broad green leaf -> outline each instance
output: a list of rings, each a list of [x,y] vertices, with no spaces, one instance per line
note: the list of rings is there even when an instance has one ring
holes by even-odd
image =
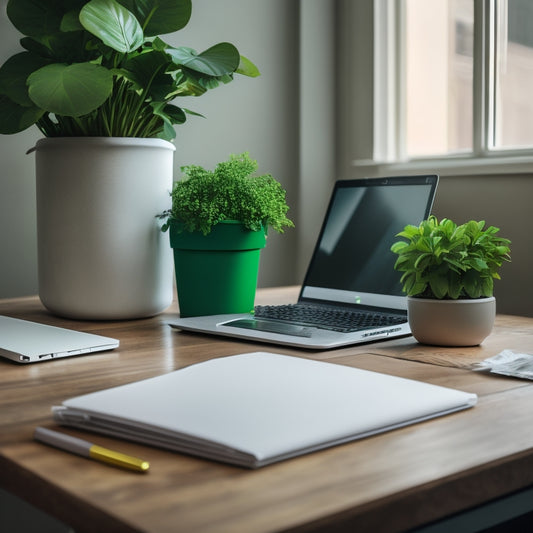
[[[403,241],[399,241],[394,243],[391,247],[391,252],[399,254],[409,246],[407,242]]]
[[[238,67],[236,73],[250,77],[256,77],[260,75],[260,72],[256,65],[247,58],[241,55],[240,58],[240,62]]]
[[[430,264],[432,255],[427,253],[426,253],[419,255],[415,261],[414,266],[414,268],[418,269],[422,269],[429,265]]]
[[[421,238],[417,243],[416,248],[422,252],[431,252],[431,241],[427,238]]]
[[[403,237],[409,239],[414,238],[412,237],[418,234],[419,234],[419,229],[417,226],[411,225],[407,225],[403,230],[396,235],[398,237]]]
[[[475,258],[472,262],[472,266],[475,270],[482,271],[487,270],[488,268],[487,262],[479,258]]]
[[[400,256],[399,256],[395,263],[394,268],[400,271],[404,271],[404,270],[408,269],[411,262],[410,258],[402,255]]]
[[[163,40],[158,37],[156,37],[152,40],[151,45],[152,43],[152,48],[157,51],[164,51],[168,48],[169,44],[168,46]]]
[[[226,43],[220,43],[211,47],[200,54],[198,56],[194,62],[195,65],[194,70],[213,76],[221,76],[232,73],[239,67],[240,61],[240,56],[237,49],[233,44],[225,42]],[[198,64],[204,64],[205,70],[200,69]],[[189,63],[188,68],[192,68]]]
[[[448,294],[452,299],[456,299],[460,297],[462,292],[462,284],[461,279],[459,275],[450,275],[448,278]]]
[[[476,285],[465,285],[465,291],[469,298],[479,298],[482,296],[482,292],[480,287]]]
[[[410,296],[415,296],[419,294],[423,293],[426,288],[426,283],[421,282],[416,279],[416,276],[412,275],[406,278],[402,278],[404,284],[403,289],[406,294]]]
[[[194,75],[200,85],[206,89],[209,90],[213,89],[217,87],[222,83],[226,84],[232,81],[231,75],[225,75],[217,77],[212,77],[204,75],[200,73],[195,72]]]
[[[35,123],[43,114],[43,110],[35,106],[29,107],[21,106],[14,102],[6,96],[0,94],[0,114],[1,118],[0,123],[0,134],[14,134],[26,129]]]
[[[453,251],[457,249],[458,248],[462,248],[468,243],[462,239],[464,238],[461,238],[456,241],[452,241],[448,243],[447,247],[449,251]]]
[[[56,0],[9,0],[7,7],[7,13],[8,17],[14,26],[24,35],[38,38],[50,35],[59,31],[64,12],[62,9],[61,3]]]
[[[465,236],[466,231],[466,227],[465,225],[461,225],[456,227],[453,232],[448,235],[449,238],[455,240],[460,240],[464,238]]]
[[[134,14],[141,25],[146,36],[153,36],[175,32],[185,27],[190,19],[192,7],[191,0],[118,0],[121,4]]]
[[[34,105],[33,101],[28,97],[27,77],[35,71],[48,64],[49,61],[29,52],[22,52],[11,57],[4,63],[0,69],[0,94],[4,94],[16,103],[22,106],[30,107]]]
[[[79,10],[73,10],[66,13],[63,17],[61,21],[60,28],[62,32],[66,32],[73,31],[82,30],[83,28],[79,19]]]
[[[151,105],[154,111],[154,115],[159,116],[163,122],[163,129],[157,137],[170,141],[175,138],[176,134],[172,124],[182,124],[187,120],[184,112],[181,108],[162,102],[152,103]]]
[[[481,281],[478,273],[474,270],[469,270],[464,274],[463,281],[465,290],[469,297],[474,298],[479,298],[481,294]]]
[[[448,282],[446,277],[440,276],[436,276],[432,278],[428,281],[432,291],[436,298],[440,299],[444,298],[447,294],[448,290]]]
[[[176,89],[171,96],[199,96],[205,93],[207,89],[203,86],[192,76],[184,76],[180,78],[180,82]]]
[[[172,125],[167,119],[163,118],[163,130],[159,133],[158,138],[160,138],[169,141],[169,142],[173,140],[176,136],[176,132]]]
[[[168,94],[172,92],[175,87],[174,80],[171,75],[165,73],[167,66],[171,64],[169,57],[163,52],[151,51],[137,55],[129,60],[125,65],[123,71],[126,77],[135,83],[141,89],[148,89],[148,93],[156,101],[165,99]]]
[[[186,47],[174,48],[168,48],[167,53],[173,58],[174,62],[177,66],[181,65],[198,72],[211,76],[218,77],[235,71],[239,65],[240,57],[236,47],[229,43],[220,43],[197,55],[194,50]]]
[[[132,13],[121,5],[115,0],[92,0],[82,8],[80,15],[80,21],[85,29],[102,40],[108,46],[117,51],[124,53],[130,52],[142,46],[144,39],[144,35],[141,27],[138,21]]]
[[[166,104],[163,109],[163,114],[168,117],[172,124],[182,124],[186,122],[186,116],[185,111],[181,108],[177,106],[170,104]]]
[[[426,283],[419,282],[415,283],[411,289],[410,294],[411,296],[415,296],[421,294],[425,292],[427,288],[427,283]]]
[[[187,108],[182,108],[187,115],[189,115],[198,117],[202,118],[206,118],[203,114],[193,111]]]
[[[72,116],[82,116],[92,111],[98,107],[108,98],[112,91],[113,77],[110,71],[103,67],[89,63],[82,63],[73,65],[55,64],[45,66],[31,75],[28,80],[29,86],[29,96],[40,108],[59,115]]]
[[[51,52],[49,48],[45,45],[37,40],[30,37],[25,37],[20,40],[21,46],[26,50],[30,52],[34,53],[43,57],[47,57],[51,58]]]
[[[51,35],[47,40],[47,45],[49,52],[55,63],[78,63],[87,62],[96,59],[99,55],[96,50],[88,50],[86,45],[87,37],[87,33],[82,30],[76,31],[62,32]]]
[[[455,223],[452,221],[448,219],[443,219],[441,222],[441,229],[445,231],[443,232],[448,236],[453,234],[457,227]]]
[[[496,248],[496,250],[497,254],[502,256],[506,255],[510,251],[508,247],[503,245],[498,245]]]
[[[444,261],[452,271],[459,273],[465,270],[465,266],[464,262],[461,262],[448,257],[444,259]]]
[[[489,297],[493,295],[493,279],[488,277],[489,278],[484,278],[482,282],[482,295],[486,297]]]

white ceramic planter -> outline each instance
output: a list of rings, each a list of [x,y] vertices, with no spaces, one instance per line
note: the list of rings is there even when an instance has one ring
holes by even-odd
[[[44,305],[53,313],[70,318],[102,320],[140,318],[157,314],[169,306],[172,300],[173,263],[167,235],[161,233],[157,214],[169,208],[172,183],[174,145],[160,139],[114,138],[80,138],[44,138],[36,144],[36,172],[39,296]]]
[[[409,324],[413,335],[418,342],[425,344],[443,346],[473,346],[478,345],[492,332],[496,311],[495,297],[476,299],[452,300],[442,300],[407,297],[407,303]]]

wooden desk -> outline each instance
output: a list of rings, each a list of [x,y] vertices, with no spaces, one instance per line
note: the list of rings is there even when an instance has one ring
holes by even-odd
[[[76,531],[225,532],[310,531],[400,531],[429,522],[533,484],[533,432],[532,428],[533,384],[526,381],[480,374],[460,367],[507,349],[533,351],[533,319],[499,315],[494,332],[479,348],[443,349],[419,346],[412,338],[324,352],[307,352],[172,331],[166,324],[176,313],[175,305],[156,318],[125,322],[73,322],[48,315],[35,297],[0,301],[1,314],[113,336],[121,340],[120,348],[111,352],[26,366],[0,361],[0,485],[73,527]],[[59,451],[31,440],[35,425],[54,427],[49,408],[69,397],[162,374],[210,358],[259,350],[298,355],[417,379],[478,393],[479,401],[475,408],[252,471],[91,434],[91,441],[150,460],[152,470],[146,475],[131,473]],[[297,298],[295,288],[259,291],[258,301],[264,303]],[[63,429],[74,436],[88,437],[83,432]]]

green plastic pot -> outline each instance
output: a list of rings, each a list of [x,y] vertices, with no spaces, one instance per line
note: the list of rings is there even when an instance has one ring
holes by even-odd
[[[170,243],[174,253],[175,272],[180,312],[180,316],[186,317],[219,314],[242,313],[253,311],[254,305],[261,249],[265,247],[266,241],[265,231],[250,231],[237,221],[224,221],[215,225],[210,233],[204,236],[201,232],[187,232],[181,223],[171,219],[170,224]]]

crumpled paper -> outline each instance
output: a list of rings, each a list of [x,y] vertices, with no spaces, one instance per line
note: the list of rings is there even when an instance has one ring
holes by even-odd
[[[513,352],[512,350],[506,349],[496,355],[473,365],[472,369],[476,371],[489,371],[492,373],[525,379],[533,380],[533,355]]]

